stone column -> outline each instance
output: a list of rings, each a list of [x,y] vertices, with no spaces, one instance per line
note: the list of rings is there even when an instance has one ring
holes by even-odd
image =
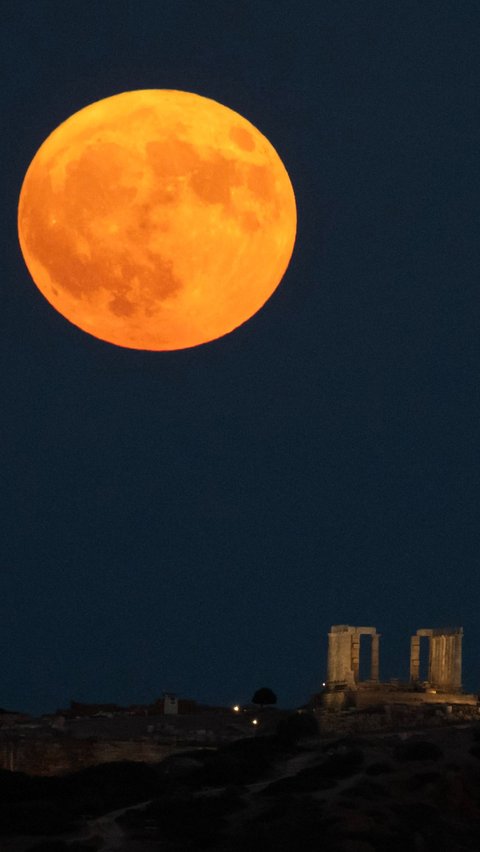
[[[410,662],[410,682],[417,682],[420,678],[420,636],[416,635],[411,637]]]
[[[436,628],[431,631],[430,638],[429,670],[428,679],[432,686],[448,691],[461,691],[461,642],[463,632],[462,628],[452,628]],[[421,635],[428,635],[427,631],[421,631]]]
[[[440,638],[440,662],[439,683],[441,686],[445,686],[450,683],[450,674],[448,666],[448,651],[449,639],[445,635]]]
[[[330,683],[335,682],[336,678],[338,651],[338,634],[329,632],[328,637],[328,652],[327,675],[327,682]]]
[[[456,691],[461,691],[462,667],[462,632],[459,632],[454,636],[452,674],[452,688]]]
[[[353,629],[348,626],[333,626],[329,634],[329,639],[327,677],[327,682],[329,686],[341,683],[353,684],[354,680],[352,668],[352,639]]]
[[[435,653],[436,649],[435,640],[433,636],[429,636],[429,658],[427,680],[431,684],[433,681],[435,670]]]
[[[437,686],[439,682],[440,660],[441,656],[440,637],[436,636],[432,636],[432,667],[431,676],[430,680],[433,686]]]
[[[355,633],[352,635],[351,646],[351,665],[353,676],[354,684],[359,682],[360,650],[360,634]]]
[[[371,672],[370,676],[371,680],[378,683],[379,681],[379,644],[380,634],[374,633],[376,634],[372,634],[371,655]]]
[[[448,635],[446,638],[445,669],[445,684],[449,690],[452,688],[453,682],[453,671],[454,655],[455,635]]]
[[[428,680],[433,687],[441,686],[443,682],[443,657],[444,643],[441,641],[445,638],[439,634],[431,636],[431,662]]]

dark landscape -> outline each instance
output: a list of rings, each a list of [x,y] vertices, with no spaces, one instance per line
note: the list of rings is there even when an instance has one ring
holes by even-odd
[[[476,850],[480,849],[480,727],[474,723],[443,725],[428,729],[331,737],[319,736],[314,715],[296,713],[279,722],[276,734],[243,738],[216,748],[196,748],[172,755],[157,765],[124,761],[100,765],[60,777],[38,777],[2,770],[0,774],[0,847],[3,852],[103,852],[116,849],[122,852],[186,852],[190,850],[263,850],[267,852],[310,849],[331,852],[372,852],[410,850],[417,852]]]

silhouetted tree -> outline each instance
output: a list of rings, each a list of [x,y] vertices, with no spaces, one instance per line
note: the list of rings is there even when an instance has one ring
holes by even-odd
[[[254,694],[252,699],[252,703],[259,705],[263,708],[266,705],[272,705],[277,703],[277,697],[273,691],[270,688],[264,687],[257,690]]]

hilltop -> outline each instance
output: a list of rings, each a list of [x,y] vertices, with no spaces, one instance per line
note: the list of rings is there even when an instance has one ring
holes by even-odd
[[[156,765],[123,762],[101,765],[59,778],[36,778],[4,771],[0,772],[0,845],[3,852],[105,852],[113,848],[123,852],[187,852],[202,849],[218,852],[239,852],[246,849],[279,852],[320,848],[325,852],[401,852],[405,850],[463,852],[480,848],[480,728],[473,723],[465,723],[421,731],[299,739],[284,730],[281,736],[248,737],[216,748],[200,748],[173,755]],[[27,825],[31,835],[23,835]]]

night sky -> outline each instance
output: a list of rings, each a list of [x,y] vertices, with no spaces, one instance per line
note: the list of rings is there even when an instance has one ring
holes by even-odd
[[[3,7],[0,52],[2,79],[1,379],[0,706],[37,713],[51,711],[71,701],[151,702],[167,690],[208,703],[247,702],[259,685],[274,688],[282,707],[303,704],[325,679],[327,632],[332,623],[375,625],[381,633],[381,678],[408,675],[409,637],[419,627],[464,625],[464,684],[473,691],[480,688],[479,361],[479,83],[480,6],[476,2],[220,0],[67,0],[8,0]],[[125,350],[85,334],[57,313],[36,289],[23,262],[17,238],[17,202],[24,174],[39,145],[58,124],[86,105],[119,92],[144,88],[185,89],[217,100],[245,116],[272,142],[290,174],[298,205],[298,233],[293,257],[280,287],[257,315],[228,336],[197,348],[165,353]]]

